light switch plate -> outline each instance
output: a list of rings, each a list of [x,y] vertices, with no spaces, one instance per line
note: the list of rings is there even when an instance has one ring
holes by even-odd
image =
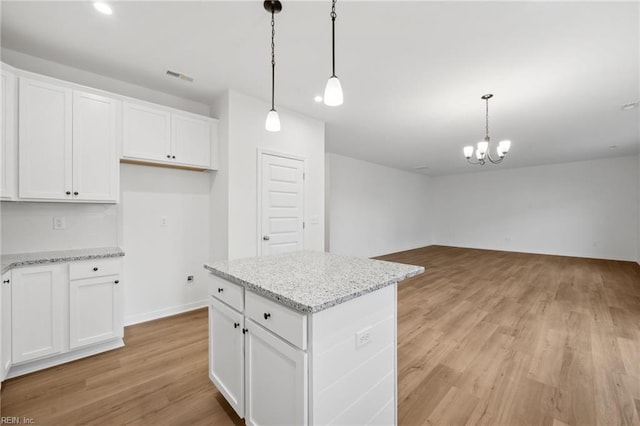
[[[62,230],[66,228],[66,224],[65,217],[53,217],[53,229],[56,230]]]
[[[367,327],[367,328],[361,330],[356,333],[356,349],[359,349],[364,346],[370,343],[371,341],[371,327]]]

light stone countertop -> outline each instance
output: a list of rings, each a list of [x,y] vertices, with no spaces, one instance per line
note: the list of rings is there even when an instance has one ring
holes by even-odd
[[[0,261],[2,274],[14,268],[43,264],[85,260],[124,256],[125,253],[118,247],[107,247],[105,248],[95,248],[55,251],[9,254],[0,256]]]
[[[242,286],[257,293],[303,313],[315,313],[424,272],[424,267],[362,258],[342,256],[322,252],[302,251],[276,255],[217,262],[203,265],[214,274]]]

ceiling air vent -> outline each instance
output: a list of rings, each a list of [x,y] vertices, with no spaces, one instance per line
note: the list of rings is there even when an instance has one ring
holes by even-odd
[[[194,80],[193,78],[184,74],[170,70],[167,70],[166,73],[167,75],[184,80],[189,82],[193,82]]]

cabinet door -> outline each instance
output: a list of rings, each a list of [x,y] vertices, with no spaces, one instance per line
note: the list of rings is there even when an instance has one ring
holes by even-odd
[[[0,358],[1,362],[0,369],[0,380],[4,380],[7,375],[8,371],[11,366],[11,311],[11,272],[8,272],[2,275],[2,286],[0,289],[0,308],[1,312],[0,317],[1,324],[0,325],[0,346]]]
[[[182,115],[173,113],[172,116],[171,128],[172,132],[172,159],[176,162],[181,164],[199,166],[205,168],[211,167],[211,145],[212,141],[211,137],[212,131],[211,120]]]
[[[246,383],[245,402],[246,425],[306,425],[308,421],[307,364],[307,354],[301,350],[295,348],[251,321],[247,319],[245,327],[249,330],[246,335],[245,366]]]
[[[64,87],[20,77],[19,90],[19,198],[36,199],[64,200],[71,199],[72,185],[72,90]]]
[[[170,113],[167,111],[124,101],[123,108],[123,156],[136,159],[147,160],[163,161],[167,162],[171,161],[170,142]]]
[[[56,264],[51,265],[13,269],[12,274],[12,360],[14,364],[64,352],[64,334],[65,314],[67,310],[66,297],[66,272],[67,264]]]
[[[244,417],[244,337],[242,331],[244,327],[244,319],[242,314],[211,298],[209,308],[209,377],[216,387],[240,417]]]
[[[104,277],[70,281],[69,290],[69,348],[74,349],[124,336],[123,335],[123,326],[121,318],[120,288],[118,275]]]
[[[0,198],[5,199],[14,199],[16,196],[17,181],[16,176],[17,169],[16,128],[17,107],[16,88],[16,76],[3,69],[1,70],[0,105],[1,126],[0,129],[1,137],[0,160]]]
[[[118,197],[118,184],[119,162],[117,156],[117,115],[119,103],[114,99],[89,93],[74,91],[73,96],[73,198],[78,200],[95,201],[109,201],[116,202]]]

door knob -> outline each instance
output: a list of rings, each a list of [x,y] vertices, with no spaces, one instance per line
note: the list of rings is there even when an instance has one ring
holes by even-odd
[[[271,238],[267,235],[265,235],[264,237],[263,235],[263,240],[265,241],[269,241],[270,239]]]

